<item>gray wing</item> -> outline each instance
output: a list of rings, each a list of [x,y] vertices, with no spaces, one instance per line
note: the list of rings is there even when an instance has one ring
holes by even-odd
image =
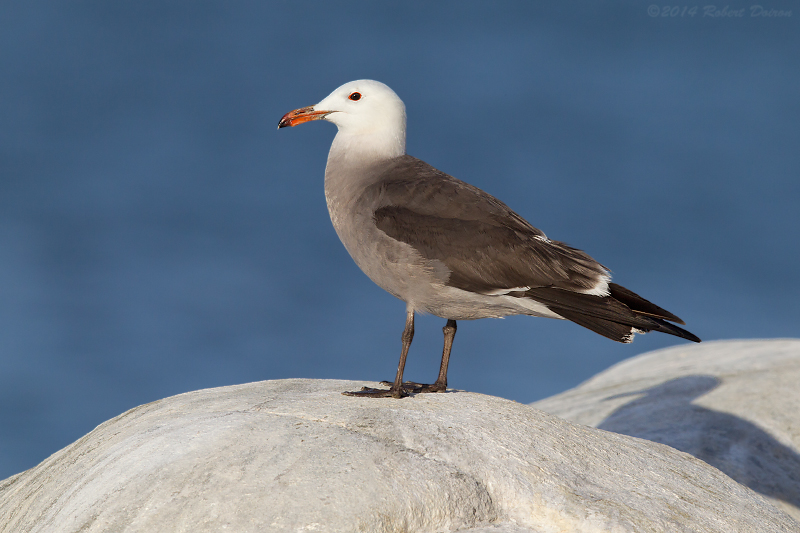
[[[378,205],[373,214],[378,228],[392,238],[411,245],[426,259],[442,261],[451,272],[447,285],[474,292],[485,293],[525,287],[552,287],[581,292],[591,289],[608,277],[608,271],[587,254],[560,242],[548,240],[542,232],[532,226],[503,203],[479,189],[450,176],[413,157],[402,156],[386,169],[373,187],[378,199]]]

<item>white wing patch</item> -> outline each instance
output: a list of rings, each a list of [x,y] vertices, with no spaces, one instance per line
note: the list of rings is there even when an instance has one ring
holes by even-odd
[[[580,291],[585,294],[600,296],[609,296],[609,290],[608,285],[610,281],[610,276],[604,275],[597,282],[594,287]],[[521,287],[505,288],[500,288],[482,292],[482,294],[489,296],[497,296],[506,295],[513,292],[524,292],[531,289],[530,285]]]
[[[610,277],[608,274],[604,274],[597,282],[594,287],[580,291],[585,294],[599,296],[607,296],[610,294],[609,290],[608,285],[610,281]]]
[[[528,290],[532,287],[528,286],[523,287],[507,288],[499,289],[495,289],[488,291],[483,292],[482,294],[490,296],[495,296],[504,295],[508,294],[512,292],[523,292]]]
[[[631,328],[631,332],[627,335],[624,336],[622,340],[623,343],[629,343],[633,342],[635,334],[639,333],[640,334],[644,334],[648,332],[641,330],[640,330],[636,328]]]

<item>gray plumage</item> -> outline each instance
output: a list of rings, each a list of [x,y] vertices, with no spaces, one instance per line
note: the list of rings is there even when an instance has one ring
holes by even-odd
[[[367,79],[345,84],[316,106],[300,109],[283,116],[279,128],[321,118],[335,123],[340,129],[332,145],[325,174],[326,200],[335,230],[358,266],[379,286],[406,302],[408,314],[397,378],[388,391],[372,389],[347,394],[373,397],[445,390],[447,366],[457,320],[497,317],[520,314],[570,320],[618,342],[630,342],[636,332],[659,331],[697,342],[699,338],[669,322],[683,323],[679,318],[621,286],[610,282],[609,271],[586,253],[560,242],[551,240],[496,198],[405,154],[405,109],[400,99],[387,86]],[[432,386],[401,382],[404,364],[413,334],[413,317],[416,310],[449,319],[445,329],[445,347],[439,378]]]
[[[405,155],[386,162],[377,183],[367,188],[364,193],[379,196],[373,216],[377,227],[392,238],[410,245],[429,261],[442,261],[450,271],[446,285],[483,294],[500,289],[528,286],[551,286],[574,291],[589,291],[608,275],[609,271],[585,253],[560,242],[548,240],[543,232],[534,227],[500,201],[479,189],[450,176],[411,156]]]

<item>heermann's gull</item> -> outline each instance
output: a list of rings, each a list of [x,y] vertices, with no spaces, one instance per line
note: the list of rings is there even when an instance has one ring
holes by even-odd
[[[371,80],[358,80],[339,87],[318,104],[287,113],[278,124],[281,128],[323,118],[339,127],[330,149],[325,174],[326,201],[334,228],[357,265],[379,286],[407,303],[407,314],[397,375],[389,390],[369,389],[344,394],[369,397],[402,397],[411,392],[445,392],[449,357],[456,330],[456,321],[520,314],[570,320],[615,341],[630,343],[635,333],[659,331],[700,343],[695,335],[668,322],[684,323],[681,319],[612,281],[608,270],[584,252],[550,239],[496,198],[405,153],[406,116],[404,103],[387,85]],[[414,332],[414,311],[426,312],[447,319],[441,367],[437,381],[430,386],[402,381],[405,362]]]

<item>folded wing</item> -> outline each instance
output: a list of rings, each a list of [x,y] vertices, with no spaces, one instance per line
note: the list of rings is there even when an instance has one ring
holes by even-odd
[[[387,235],[413,247],[426,259],[440,261],[451,271],[447,286],[482,294],[507,294],[540,302],[561,316],[613,340],[630,343],[634,332],[659,331],[698,342],[699,338],[667,321],[683,323],[678,317],[617,284],[611,283],[608,270],[584,252],[557,241],[552,241],[497,199],[475,187],[454,178],[410,156],[402,156],[385,170],[372,191],[379,199],[373,215],[377,227]]]

